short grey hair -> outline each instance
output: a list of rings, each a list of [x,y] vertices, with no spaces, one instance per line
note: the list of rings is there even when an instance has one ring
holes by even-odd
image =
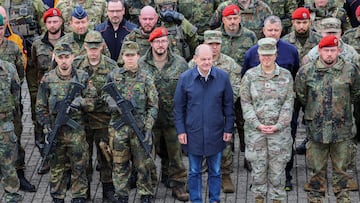
[[[281,20],[278,16],[270,15],[272,16],[268,16],[264,21],[264,27],[268,24],[272,24],[279,23],[282,29],[282,24]]]

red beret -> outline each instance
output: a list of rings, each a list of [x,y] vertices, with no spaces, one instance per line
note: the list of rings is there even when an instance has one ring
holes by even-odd
[[[359,17],[360,15],[360,4],[357,8],[355,14],[356,12],[356,17]]]
[[[61,17],[61,13],[59,9],[57,8],[51,8],[47,10],[43,15],[43,21],[45,22],[48,17],[52,17],[57,16]]]
[[[302,20],[310,19],[310,13],[308,9],[303,7],[300,7],[296,9],[292,14],[292,19],[295,20],[295,19]]]
[[[337,37],[335,36],[325,36],[327,37],[323,37],[319,43],[318,46],[318,48],[329,47],[339,46],[339,41]]]
[[[227,16],[232,15],[236,15],[240,14],[240,8],[237,6],[233,4],[226,6],[222,12],[222,16],[226,17]]]
[[[160,37],[167,36],[168,34],[168,30],[166,28],[162,27],[158,27],[154,29],[150,34],[148,41],[151,42],[155,39]]]

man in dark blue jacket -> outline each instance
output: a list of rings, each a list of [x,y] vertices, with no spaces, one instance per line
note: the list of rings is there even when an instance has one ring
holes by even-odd
[[[270,16],[265,19],[264,23],[263,32],[265,37],[269,37],[273,38],[277,40],[277,57],[275,62],[281,67],[286,69],[290,71],[294,79],[299,68],[300,64],[299,54],[297,48],[293,45],[287,42],[280,39],[281,34],[282,30],[282,26],[280,18],[276,16]],[[260,63],[258,53],[258,45],[255,45],[248,50],[245,54],[244,65],[242,71],[242,77],[247,70],[256,66]],[[300,104],[295,101],[293,116],[291,123],[291,134],[293,138],[295,138],[297,126],[297,120],[300,109]],[[286,167],[286,179],[285,190],[290,191],[292,190],[292,185],[291,181],[292,177],[290,173],[293,167],[293,158],[294,152],[292,152],[292,156]]]
[[[118,62],[118,64],[122,64],[121,59],[119,56],[121,49],[122,44],[125,37],[127,35],[138,26],[124,19],[123,17],[125,13],[125,8],[121,0],[109,0],[107,7],[107,12],[108,20],[96,26],[95,29],[101,33],[111,54],[111,59],[112,59]]]
[[[233,93],[228,74],[224,71],[218,68],[212,66],[212,58],[213,60],[212,49],[207,45],[203,44],[198,46],[195,51],[194,59],[196,64],[194,68],[188,70],[180,76],[175,93],[174,100],[174,112],[175,124],[180,144],[182,144],[182,149],[188,153],[189,163],[189,176],[188,181],[190,197],[190,202],[202,202],[202,160],[205,156],[208,168],[209,202],[220,202],[221,180],[221,171],[220,171],[222,152],[226,145],[226,142],[231,140],[234,122]]]

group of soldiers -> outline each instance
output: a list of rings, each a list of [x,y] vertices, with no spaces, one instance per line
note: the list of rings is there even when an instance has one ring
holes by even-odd
[[[202,43],[209,45],[213,52],[213,65],[225,70],[229,75],[234,94],[236,129],[240,139],[240,151],[245,152],[244,123],[239,95],[241,79],[246,70],[258,64],[251,49],[262,37],[272,37],[278,41],[278,64],[291,72],[294,79],[300,67],[318,59],[317,46],[322,37],[333,35],[340,39],[340,56],[359,68],[360,34],[359,28],[360,16],[359,1],[326,0],[302,1],[243,0],[213,1],[157,0],[151,1],[93,0],[58,0],[50,6],[39,0],[11,1],[0,1],[0,71],[2,91],[0,113],[3,161],[0,165],[3,176],[9,179],[3,181],[8,203],[21,201],[18,189],[34,193],[37,189],[24,177],[25,163],[25,153],[21,145],[22,126],[21,122],[22,110],[20,94],[22,82],[27,81],[31,98],[32,119],[35,127],[35,142],[44,160],[37,173],[44,174],[51,171],[50,192],[54,202],[63,202],[69,188],[72,193],[72,202],[84,202],[90,198],[90,186],[93,169],[92,150],[95,142],[98,163],[96,167],[100,172],[104,200],[112,202],[128,202],[129,190],[136,186],[143,202],[151,202],[155,194],[157,179],[152,150],[161,158],[160,181],[167,187],[172,189],[172,196],[181,201],[189,201],[189,195],[186,189],[187,171],[182,161],[182,153],[174,125],[173,110],[173,98],[179,74],[196,65],[192,59],[197,46]],[[234,143],[230,142],[223,152],[221,167],[223,192],[232,193],[235,189],[231,179]],[[297,119],[301,104],[295,100],[291,136],[296,136]],[[292,191],[291,176],[292,160],[286,168],[286,179],[285,190]],[[354,105],[355,126],[360,126],[359,105]],[[305,153],[306,139],[297,150],[300,154]],[[61,123],[58,118],[60,114],[66,114],[67,122]],[[49,136],[56,134],[56,143],[49,143]],[[244,166],[251,172],[251,163],[244,159]],[[103,89],[109,85],[118,97]],[[357,182],[351,182],[351,190],[357,189]],[[55,125],[60,125],[60,129],[55,131]],[[295,47],[298,51],[291,55],[292,51]],[[46,149],[51,144],[50,154]],[[70,98],[71,102],[63,102]],[[66,111],[60,112],[64,106]],[[285,49],[280,46],[291,47]]]

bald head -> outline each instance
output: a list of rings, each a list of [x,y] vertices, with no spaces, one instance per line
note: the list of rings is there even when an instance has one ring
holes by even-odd
[[[2,15],[4,19],[4,24],[6,25],[8,22],[7,14],[5,8],[2,6],[0,6],[0,15]]]
[[[139,21],[142,29],[145,33],[151,33],[151,32],[155,27],[156,24],[158,20],[158,17],[156,11],[153,7],[150,6],[146,6],[141,9],[139,17]]]

